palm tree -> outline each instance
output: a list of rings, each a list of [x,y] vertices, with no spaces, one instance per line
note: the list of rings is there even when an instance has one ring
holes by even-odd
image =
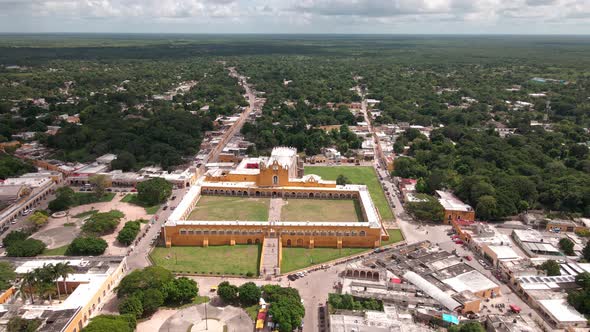
[[[31,299],[31,303],[34,304],[34,297],[33,286],[35,282],[35,275],[31,272],[26,273],[23,277],[21,285],[21,292],[23,292],[24,298],[26,302],[26,292],[29,291],[30,293]]]
[[[55,264],[54,270],[56,273],[57,278],[62,278],[63,282],[64,290],[66,291],[66,295],[67,295],[67,291],[66,280],[67,277],[74,272],[74,268],[68,263],[70,262],[60,263],[62,262]],[[58,287],[58,294],[59,292],[59,285]]]

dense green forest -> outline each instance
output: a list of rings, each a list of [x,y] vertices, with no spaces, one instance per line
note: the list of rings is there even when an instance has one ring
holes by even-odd
[[[366,97],[382,101],[376,106],[381,113],[374,121],[376,125],[406,123],[434,128],[428,138],[411,129],[395,138],[394,148],[398,155],[396,175],[418,178],[421,191],[427,193],[443,188],[453,189],[460,197],[475,207],[479,218],[495,220],[533,207],[590,216],[590,158],[588,150],[590,115],[590,38],[569,36],[428,36],[215,35],[0,35],[0,91],[0,140],[4,141],[21,132],[36,132],[39,140],[55,150],[55,158],[88,161],[105,152],[123,153],[137,167],[152,163],[170,167],[181,163],[197,152],[204,131],[212,129],[216,116],[231,114],[246,104],[236,80],[228,76],[227,67],[233,66],[249,80],[266,100],[260,118],[244,126],[242,133],[256,145],[248,151],[253,154],[265,154],[275,145],[291,145],[308,154],[320,153],[322,147],[335,147],[345,154],[360,147],[361,141],[349,128],[364,119],[350,114],[347,104],[361,100],[354,87],[361,87],[367,93]],[[197,82],[190,89],[167,100],[152,98],[175,89],[188,80]],[[67,123],[58,116],[79,114],[81,125]],[[62,126],[55,137],[43,133],[52,125]],[[45,98],[48,107],[35,106],[29,98]],[[502,138],[497,132],[499,128],[509,128],[511,135]],[[325,131],[317,127],[335,124],[340,130]],[[337,103],[331,110],[326,103]]]

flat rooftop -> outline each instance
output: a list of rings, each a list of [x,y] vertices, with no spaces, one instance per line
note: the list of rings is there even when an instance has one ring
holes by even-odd
[[[439,190],[435,192],[439,197],[439,201],[445,210],[458,211],[468,212],[473,210],[471,206],[463,202],[453,194],[449,192]]]

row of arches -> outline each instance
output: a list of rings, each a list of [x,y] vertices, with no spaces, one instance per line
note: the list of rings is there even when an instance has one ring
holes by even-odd
[[[247,190],[233,189],[220,189],[204,188],[202,190],[202,194],[211,195],[241,196],[268,197],[300,198],[310,198],[333,199],[347,199],[358,198],[358,194],[354,193],[337,193],[315,192],[299,192],[291,191],[293,192],[275,191],[266,191],[258,190],[251,192]]]
[[[379,280],[380,275],[379,271],[370,271],[353,269],[348,269],[344,273],[346,277],[373,280]]]
[[[29,200],[16,209],[9,215],[5,217],[2,221],[3,222],[1,226],[2,228],[8,226],[8,223],[14,220],[23,215],[26,210],[31,210],[39,204],[49,196],[49,195],[55,191],[52,189],[47,189],[42,192],[37,194],[34,198]]]
[[[261,229],[241,230],[237,229],[233,230],[205,229],[189,229],[181,228],[178,233],[182,235],[253,235],[266,233]],[[310,236],[333,237],[352,237],[359,236],[363,237],[367,235],[365,230],[357,231],[315,231],[307,230],[305,231],[302,230],[298,231],[283,232],[277,231],[277,235],[280,234],[295,236]]]
[[[263,230],[260,229],[256,230],[238,230],[240,229],[232,230],[220,230],[216,229],[210,230],[204,229],[206,230],[200,229],[180,229],[179,231],[180,235],[249,235],[262,234]]]

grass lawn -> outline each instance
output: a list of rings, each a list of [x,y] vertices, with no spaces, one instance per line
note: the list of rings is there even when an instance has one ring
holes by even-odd
[[[110,202],[115,197],[115,193],[107,193],[103,194],[100,198],[96,197],[95,193],[91,193],[75,192],[74,195],[74,203],[69,207],[71,207],[88,204],[103,202]]]
[[[98,210],[93,210],[95,209],[91,210],[77,214],[72,217],[77,218],[84,218],[88,216],[94,215],[94,214],[98,213]]]
[[[340,249],[334,248],[316,248],[312,249],[304,248],[293,248],[283,247],[282,252],[281,273],[284,273],[308,267],[309,266],[322,263],[340,258],[357,254],[370,250],[370,248],[344,248]]]
[[[45,249],[43,253],[39,256],[64,256],[69,244],[51,249]]]
[[[127,194],[126,196],[121,199],[121,202],[129,203],[135,205],[143,207],[146,211],[147,214],[152,215],[156,213],[160,207],[160,205],[149,206],[139,200],[137,194]]]
[[[175,272],[182,272],[206,274],[224,274],[245,275],[249,272],[256,276],[258,275],[258,271],[261,247],[260,245],[237,245],[233,246],[186,247],[185,246],[168,248],[156,247],[150,255],[154,263]]]
[[[373,167],[369,166],[338,166],[334,167],[312,166],[305,166],[305,174],[315,174],[320,176],[326,180],[336,180],[339,175],[341,174],[345,176],[354,184],[363,184],[367,186],[374,202],[383,220],[393,220],[393,215]]]
[[[356,200],[329,200],[299,199],[288,199],[285,205],[283,205],[281,212],[281,220],[288,221],[317,221],[340,222],[354,222],[363,221],[360,203]]]
[[[232,221],[236,220],[247,221],[267,221],[269,216],[268,212],[270,205],[270,198],[227,197],[218,196],[201,196],[196,206],[191,213],[188,220],[223,220]]]
[[[257,318],[259,307],[258,303],[254,305],[247,307],[242,308],[247,312],[247,313],[250,318],[255,322]]]
[[[381,244],[383,246],[399,242],[403,240],[404,239],[400,229],[389,229],[387,230],[390,236],[390,239],[387,241],[382,241]]]

